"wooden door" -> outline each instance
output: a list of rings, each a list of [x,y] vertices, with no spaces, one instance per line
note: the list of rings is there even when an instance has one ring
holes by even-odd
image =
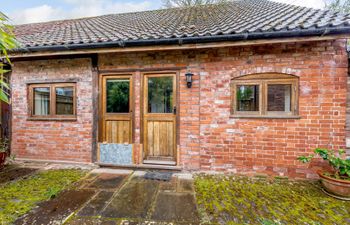
[[[102,116],[101,120],[102,126],[102,130],[101,141],[105,143],[128,144],[132,143],[132,98],[132,75],[120,75],[116,76],[110,75],[106,75],[102,77]]]
[[[144,97],[143,108],[144,158],[144,163],[161,164],[165,164],[174,165],[176,161],[176,74],[149,74],[144,76],[144,90],[143,95]]]

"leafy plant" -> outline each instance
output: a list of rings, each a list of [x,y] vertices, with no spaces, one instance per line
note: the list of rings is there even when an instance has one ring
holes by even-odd
[[[8,17],[4,14],[0,12],[0,87],[1,85],[0,92],[0,100],[5,102],[8,103],[9,99],[3,88],[9,89],[9,85],[3,80],[3,74],[7,72],[9,72],[6,68],[6,64],[10,64],[10,60],[8,56],[8,50],[10,50],[16,47],[17,45],[13,32],[13,28],[8,22]]]
[[[345,151],[343,150],[339,150],[337,156],[334,150],[330,150],[318,148],[313,151],[316,153],[308,156],[301,156],[297,158],[300,162],[307,163],[309,163],[315,156],[315,154],[320,156],[323,160],[328,161],[329,165],[334,169],[334,173],[333,176],[338,179],[343,179],[347,180],[350,179],[350,160],[348,159],[344,159]]]
[[[50,187],[47,191],[46,195],[48,199],[52,199],[56,198],[61,190],[61,188],[55,187]]]

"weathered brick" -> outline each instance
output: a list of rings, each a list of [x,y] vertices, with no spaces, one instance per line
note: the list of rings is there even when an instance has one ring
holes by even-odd
[[[314,173],[296,160],[297,156],[311,152],[316,146],[335,149],[345,148],[345,132],[348,65],[345,40],[249,46],[212,49],[128,53],[111,53],[99,55],[99,69],[104,70],[132,70],[157,68],[157,70],[179,67],[179,137],[180,165],[189,170],[211,170],[235,172],[247,174],[264,173],[271,175],[286,175],[296,177],[313,177]],[[90,161],[92,136],[91,68],[88,60],[76,60],[53,60],[15,63],[12,79],[13,91],[13,140],[12,147],[15,153],[22,157],[58,159],[63,158],[74,161]],[[230,81],[233,77],[250,74],[267,72],[284,73],[299,76],[299,111],[300,119],[239,119],[230,117],[231,98]],[[27,121],[27,105],[21,104],[27,100],[25,81],[63,77],[79,78],[78,87],[78,122],[43,122]],[[142,160],[139,152],[142,143],[140,105],[141,99],[142,72],[134,72],[135,92],[135,152],[138,163]],[[192,89],[187,89],[184,75],[189,69],[195,74]],[[60,131],[55,134],[46,131]],[[350,138],[350,129],[347,134]],[[68,138],[64,134],[69,134]]]

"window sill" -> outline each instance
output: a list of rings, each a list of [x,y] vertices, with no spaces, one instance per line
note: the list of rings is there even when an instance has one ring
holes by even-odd
[[[66,118],[42,118],[30,117],[26,120],[31,121],[71,121],[69,122],[74,121],[72,122],[77,121],[77,118],[76,117]]]
[[[230,118],[234,118],[251,119],[301,119],[301,116],[297,115],[298,116],[286,115],[277,116],[275,115],[244,115],[230,115]]]

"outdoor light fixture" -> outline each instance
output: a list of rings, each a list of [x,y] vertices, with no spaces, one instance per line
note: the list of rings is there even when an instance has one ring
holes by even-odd
[[[192,87],[192,80],[193,74],[189,72],[188,71],[185,75],[186,77],[187,87],[190,88]]]

